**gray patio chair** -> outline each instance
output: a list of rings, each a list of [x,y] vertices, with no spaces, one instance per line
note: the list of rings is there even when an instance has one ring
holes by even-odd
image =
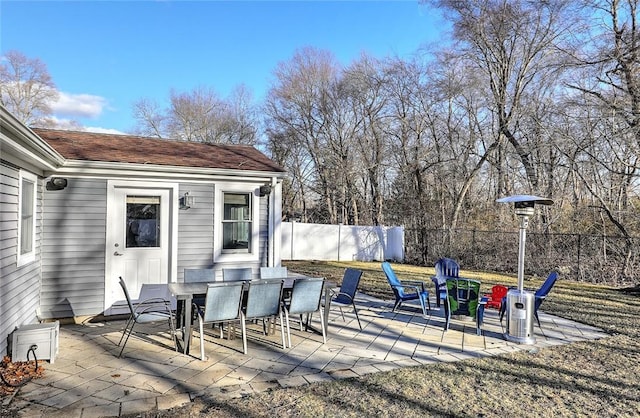
[[[204,283],[215,282],[215,270],[208,268],[184,268],[184,283]],[[192,303],[202,307],[205,302],[205,297],[203,293],[202,295],[193,295]],[[182,303],[177,309],[177,327],[181,326],[182,313],[184,308]],[[191,324],[195,321],[197,313],[193,308],[192,313]]]
[[[134,305],[135,307],[139,304],[145,301],[151,300],[153,304],[153,300],[158,299],[165,301],[169,301],[172,312],[176,309],[176,299],[171,293],[169,289],[168,284],[154,284],[144,283],[141,288],[138,300]]]
[[[197,283],[207,282],[205,283],[215,282],[215,272],[213,269],[205,268],[184,268],[184,283]],[[205,302],[204,296],[197,296],[193,298],[193,303],[197,304],[198,306],[202,306]],[[196,314],[194,310],[194,319]]]
[[[290,315],[300,315],[300,329],[302,332],[302,316],[307,313],[307,326],[312,313],[320,311],[320,320],[323,339],[323,343],[326,343],[326,334],[323,311],[324,310],[320,309],[325,278],[299,278],[294,281],[290,301],[285,304],[285,314],[287,330],[288,344],[291,348]]]
[[[287,267],[281,266],[283,267],[260,267],[260,279],[287,279],[288,275]],[[289,302],[291,292],[291,288],[283,290],[283,300]]]
[[[213,269],[205,268],[184,268],[184,283],[193,282],[215,282],[215,272]]]
[[[223,282],[236,281],[248,281],[252,279],[252,268],[222,268],[223,278]]]
[[[170,301],[159,298],[139,301],[135,307],[132,301],[127,288],[126,283],[122,277],[119,277],[119,283],[122,288],[131,313],[124,330],[118,345],[123,345],[118,357],[121,357],[130,336],[136,324],[152,324],[165,321],[169,322],[171,337],[174,343],[175,350],[178,351],[174,321]]]
[[[260,267],[260,279],[282,279],[287,278],[288,272],[287,267],[281,266],[283,267]]]
[[[280,330],[283,349],[286,347],[283,328],[284,324],[281,306],[283,286],[284,282],[282,279],[265,279],[263,280],[253,280],[248,282],[248,289],[246,299],[246,304],[243,308],[242,315],[243,315],[242,326],[245,327],[245,320],[256,320],[261,319],[271,321],[275,321],[279,316],[280,322]],[[244,333],[245,336],[243,342],[245,355],[247,352],[247,348],[246,329]],[[270,331],[265,327],[264,331],[266,335]]]
[[[228,282],[209,283],[203,307],[194,303],[194,311],[196,311],[198,318],[200,338],[200,353],[201,360],[205,360],[204,341],[204,324],[208,323],[221,325],[225,323],[241,320],[242,316],[241,311],[244,283],[240,281]],[[242,331],[243,345],[246,340],[246,330],[243,322],[241,326]],[[231,328],[229,330],[229,338],[232,339]],[[223,337],[222,326],[220,337]]]
[[[355,296],[363,271],[351,268],[347,268],[344,273],[341,286],[338,292],[332,289],[331,291],[332,295],[330,303],[338,307],[340,310],[343,320],[345,320],[343,309],[343,307],[352,306],[361,330],[362,328],[355,303]]]

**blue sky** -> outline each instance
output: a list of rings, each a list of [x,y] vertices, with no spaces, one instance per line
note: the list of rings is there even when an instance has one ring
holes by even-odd
[[[348,65],[364,52],[379,58],[390,56],[408,57],[425,43],[437,41],[444,26],[437,13],[413,0],[377,1],[75,1],[24,1],[3,0],[0,6],[0,55],[9,50],[18,50],[30,58],[38,58],[45,63],[63,99],[58,105],[56,117],[76,119],[92,130],[130,131],[134,123],[131,114],[132,102],[142,98],[150,98],[165,104],[171,89],[186,93],[199,85],[212,88],[225,98],[236,85],[244,84],[252,91],[257,102],[262,100],[272,80],[272,73],[279,62],[289,60],[297,49],[310,46],[331,51],[343,65]]]

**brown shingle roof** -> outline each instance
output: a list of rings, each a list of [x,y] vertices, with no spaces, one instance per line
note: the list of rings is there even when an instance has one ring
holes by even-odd
[[[253,147],[241,145],[232,145],[210,144],[142,137],[138,136],[108,134],[35,128],[31,129],[52,147],[67,159],[74,160],[163,165],[206,168],[248,170],[255,171],[284,172],[284,169]]]

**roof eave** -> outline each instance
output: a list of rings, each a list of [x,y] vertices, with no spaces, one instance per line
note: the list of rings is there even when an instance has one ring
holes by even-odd
[[[280,171],[267,171],[207,168],[149,164],[106,162],[79,160],[66,160],[63,166],[51,172],[50,174],[86,177],[123,177],[154,178],[163,177],[190,180],[240,179],[247,179],[284,178],[287,173]]]
[[[2,120],[0,135],[2,142],[2,148],[11,150],[29,159],[29,161],[38,165],[44,170],[54,170],[63,165],[65,161],[64,157],[19,120],[4,107],[0,105],[0,117]]]

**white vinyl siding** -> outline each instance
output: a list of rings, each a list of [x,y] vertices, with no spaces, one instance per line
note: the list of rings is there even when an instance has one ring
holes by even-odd
[[[106,211],[106,179],[79,179],[69,178],[67,189],[55,191],[44,191],[44,227],[42,245],[42,278],[41,307],[43,318],[64,318],[87,315],[94,315],[102,312],[104,303],[105,281]]]
[[[19,202],[21,178],[20,169],[0,161],[0,319],[0,336],[0,357],[7,354],[7,337],[16,327],[37,322],[36,314],[39,304],[40,282],[40,241],[41,229],[40,218],[41,196],[39,190],[37,177],[35,184],[35,237],[33,243],[33,249],[34,261],[18,266],[17,262],[19,250],[19,221],[20,217]]]
[[[194,197],[195,203],[191,208],[178,210],[178,281],[182,281],[183,274],[185,268],[213,268],[213,231],[214,185],[199,183],[183,183],[179,185],[179,196],[187,192]]]

